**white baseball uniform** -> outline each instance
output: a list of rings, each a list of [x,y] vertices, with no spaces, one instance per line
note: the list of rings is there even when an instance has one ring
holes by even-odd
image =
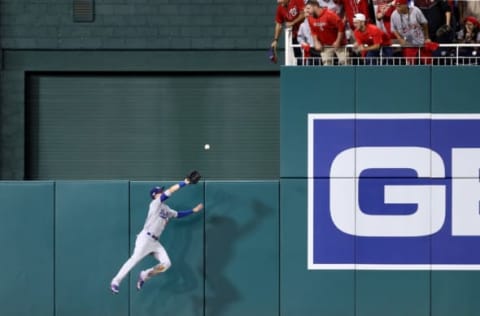
[[[112,280],[112,284],[116,284],[119,285],[124,278],[136,264],[146,256],[152,254],[164,268],[164,271],[170,267],[171,263],[168,255],[163,246],[160,244],[159,239],[167,224],[170,218],[174,218],[178,216],[178,212],[172,209],[167,205],[163,203],[168,197],[164,193],[161,196],[153,200],[150,204],[148,214],[142,231],[137,236],[134,251],[131,257],[126,261],[117,274]]]

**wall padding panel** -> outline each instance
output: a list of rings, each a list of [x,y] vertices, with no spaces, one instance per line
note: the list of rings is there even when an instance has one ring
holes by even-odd
[[[307,155],[307,117],[309,113],[333,114],[348,114],[353,126],[347,124],[340,128],[340,137],[332,131],[324,144],[317,140],[315,154],[324,157],[339,147],[384,146],[431,148],[441,153],[449,176],[451,165],[450,149],[455,148],[478,148],[471,136],[479,133],[476,123],[480,111],[471,84],[479,74],[479,67],[377,67],[335,68],[333,74],[329,68],[315,68],[283,67],[281,75],[281,227],[280,233],[281,271],[281,315],[354,315],[358,316],[409,315],[421,316],[478,315],[478,303],[470,293],[477,292],[479,271],[440,271],[428,270],[428,263],[436,259],[462,254],[467,258],[469,252],[474,253],[477,242],[472,235],[467,243],[459,236],[452,237],[451,226],[452,180],[448,177],[430,181],[446,187],[446,220],[440,232],[415,239],[403,238],[388,241],[370,236],[355,237],[351,234],[343,234],[351,243],[343,243],[341,248],[331,239],[324,238],[321,245],[316,245],[314,250],[343,255],[350,264],[369,263],[357,269],[353,264],[350,270],[308,270],[307,263],[308,228]],[[408,179],[366,173],[358,185],[362,191],[358,201],[384,210],[382,197],[385,181],[392,183],[418,182],[416,175]],[[328,236],[328,229],[334,229],[330,223],[332,215],[331,195],[326,184],[330,179],[330,164],[315,168],[314,180],[317,200],[325,202],[326,216],[312,218],[319,231]],[[388,271],[367,270],[380,258],[394,261],[415,252],[419,254],[413,261],[427,262],[427,270],[415,270],[414,266],[402,267],[411,271],[396,271],[391,265]],[[385,118],[397,113],[407,117],[411,113],[412,118],[424,113],[421,120],[407,120],[403,123],[376,122],[384,126],[372,132],[372,122],[353,120],[369,114],[370,118],[381,115]],[[428,113],[453,113],[474,121],[460,124],[454,133],[439,122],[430,121]],[[468,171],[472,173],[461,179],[455,179],[455,185],[470,185],[476,193],[478,181],[475,162],[471,162]],[[355,160],[357,168],[368,159],[362,160],[357,149]],[[469,204],[475,210],[477,205],[471,193]],[[347,181],[356,181],[352,176],[338,174]],[[359,221],[355,221],[355,230],[364,230]],[[433,218],[418,225],[432,226]],[[443,115],[448,128],[448,117]],[[351,140],[341,139],[352,135]],[[329,123],[321,123],[328,128]]]
[[[206,185],[206,210],[205,233],[206,240],[205,315],[212,316],[239,316],[243,315],[260,316],[273,316],[278,315],[279,297],[278,211],[279,203],[279,189],[277,181],[222,182],[210,181]]]
[[[2,260],[0,272],[0,314],[12,316],[53,315],[54,307],[54,251],[53,246],[54,182],[0,182],[0,249],[2,249]]]
[[[284,67],[281,72],[280,109],[280,139],[281,143],[280,150],[280,174],[282,178],[289,177],[307,177],[307,123],[308,113],[353,113],[355,109],[355,91],[349,87],[355,87],[355,67],[342,67],[341,71],[334,67],[325,67],[320,70],[315,67]]]
[[[128,209],[129,193],[129,183],[125,181],[57,181],[55,195],[56,212],[55,217],[55,289],[56,297],[55,316],[81,316],[85,315],[112,316],[128,316],[128,299],[131,288],[127,278],[121,285],[121,291],[119,295],[112,295],[109,288],[111,279],[129,255],[128,249],[129,245],[128,235],[129,225]]]
[[[281,190],[280,211],[281,216],[280,235],[280,262],[281,268],[280,278],[281,284],[280,297],[281,315],[286,316],[311,315],[332,315],[353,316],[355,311],[355,298],[354,294],[355,286],[355,271],[348,271],[308,270],[307,261],[307,179],[282,179],[280,185]],[[338,250],[348,253],[353,257],[353,248]]]
[[[355,110],[358,113],[429,113],[430,109],[431,75],[431,67],[418,66],[416,67],[357,67],[356,72],[355,89],[356,93]],[[349,87],[345,90],[354,90]]]

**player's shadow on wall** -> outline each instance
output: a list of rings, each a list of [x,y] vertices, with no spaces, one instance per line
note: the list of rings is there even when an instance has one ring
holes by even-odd
[[[232,263],[232,258],[235,252],[245,254],[245,248],[237,243],[254,231],[254,230],[268,214],[272,214],[273,210],[260,201],[254,201],[251,206],[243,210],[234,212],[242,217],[248,217],[247,221],[234,218],[229,210],[219,211],[207,218],[206,223],[206,288],[205,292],[206,298],[206,315],[213,316],[219,316],[224,315],[231,304],[243,299],[242,293],[236,288],[229,275],[233,273],[243,273],[238,270],[244,270],[255,269],[253,258],[244,257],[240,262]],[[248,274],[243,274],[241,277],[248,278]],[[227,270],[232,264],[234,268]],[[234,269],[236,267],[242,267],[242,269]],[[253,284],[256,280],[249,280]],[[240,278],[237,274],[236,279]]]

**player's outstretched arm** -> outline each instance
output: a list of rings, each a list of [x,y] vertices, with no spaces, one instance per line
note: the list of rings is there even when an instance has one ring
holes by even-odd
[[[200,203],[195,207],[193,208],[193,212],[195,213],[201,211],[203,208],[204,207],[202,203]]]
[[[190,182],[188,178],[185,178],[184,180],[177,183],[168,188],[166,191],[167,192],[171,195],[177,191],[181,188],[189,184],[190,184]]]
[[[181,188],[189,184],[190,184],[190,182],[188,178],[185,178],[184,180],[177,183],[171,186],[162,194],[161,199],[162,202],[169,198],[169,197]]]
[[[196,184],[201,179],[201,175],[198,171],[194,170],[182,181],[178,183],[173,185],[169,188],[162,194],[161,199],[162,203],[165,200],[181,188],[189,184]]]
[[[193,213],[196,213],[202,210],[204,206],[202,205],[204,204],[200,203],[192,209],[188,210],[180,211],[177,212],[177,218],[179,218],[187,216]]]

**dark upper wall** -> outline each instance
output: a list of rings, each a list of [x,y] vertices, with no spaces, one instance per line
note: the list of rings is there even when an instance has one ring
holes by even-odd
[[[278,71],[280,65],[274,65],[269,62],[266,51],[272,39],[274,22],[275,2],[271,0],[248,0],[241,2],[229,0],[95,0],[95,18],[93,23],[75,23],[73,17],[73,0],[1,0],[0,6],[0,179],[18,180],[24,178],[25,150],[25,82],[26,74],[33,71],[56,72],[61,71],[122,72],[154,71],[158,72],[171,71],[223,71],[228,72],[261,71]]]
[[[180,49],[233,49],[237,50],[266,49],[270,43],[273,35],[274,16],[276,3],[271,0],[246,0],[242,1],[220,0],[94,0],[95,19],[92,23],[73,23],[73,0],[2,0],[0,8],[0,31],[1,45],[3,49]]]

